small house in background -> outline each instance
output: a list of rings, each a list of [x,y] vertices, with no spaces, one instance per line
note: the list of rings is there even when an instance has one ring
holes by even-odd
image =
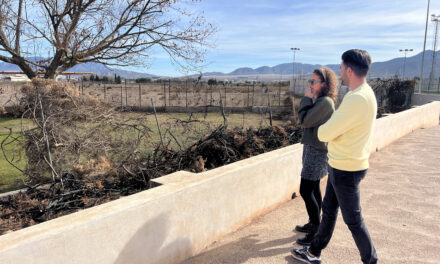
[[[0,78],[2,81],[17,82],[30,82],[30,79],[24,74],[2,74],[1,76],[0,74]]]
[[[58,75],[55,77],[55,81],[59,82],[60,81],[68,81],[70,78],[70,76],[64,75]]]

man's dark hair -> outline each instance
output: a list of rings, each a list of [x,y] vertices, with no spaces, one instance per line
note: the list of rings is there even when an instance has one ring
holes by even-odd
[[[367,74],[370,68],[371,62],[371,58],[369,54],[366,50],[354,49],[353,49],[345,51],[342,55],[342,60],[344,64],[346,67],[350,67],[352,69],[356,76],[361,77],[365,77]]]

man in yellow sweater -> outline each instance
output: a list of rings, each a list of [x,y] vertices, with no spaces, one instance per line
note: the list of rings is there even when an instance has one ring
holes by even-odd
[[[325,195],[322,206],[323,213],[321,222],[317,233],[314,237],[309,248],[295,249],[291,251],[293,257],[306,263],[321,264],[321,252],[328,244],[333,233],[339,208],[340,207],[344,221],[350,230],[357,246],[363,263],[377,263],[377,255],[366,226],[361,215],[359,182],[365,177],[369,165],[368,161],[376,116],[377,104],[374,93],[366,81],[366,77],[371,64],[371,57],[366,50],[351,49],[343,53],[340,73],[343,85],[347,85],[350,90],[344,97],[339,107],[328,121],[318,128],[318,137],[321,142],[328,142],[329,174]],[[340,263],[345,263],[342,259]]]

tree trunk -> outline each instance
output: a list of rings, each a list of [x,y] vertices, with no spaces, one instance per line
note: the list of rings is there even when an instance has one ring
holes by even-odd
[[[15,63],[23,72],[29,79],[31,79],[35,77],[37,77],[37,73],[26,63],[22,57],[13,57],[13,60],[17,63]]]

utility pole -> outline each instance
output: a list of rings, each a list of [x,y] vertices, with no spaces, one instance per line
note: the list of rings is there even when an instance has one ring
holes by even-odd
[[[300,48],[296,48],[291,48],[294,54],[293,55],[293,62],[292,67],[293,71],[292,75],[293,79],[292,80],[293,90],[293,94],[291,98],[292,102],[292,109],[294,122],[296,123],[298,119],[297,116],[297,114],[295,110],[295,92],[296,85],[294,77],[295,75],[294,69],[295,61],[295,52],[300,50]]]
[[[424,60],[426,46],[427,30],[428,24],[429,12],[430,0],[428,0],[427,13],[426,18],[425,33],[424,40],[424,44],[422,58],[421,72],[420,76],[419,93],[419,94],[421,93],[421,89],[423,82]]]
[[[295,48],[290,48],[293,52],[293,56],[292,73],[292,81],[294,92],[295,94],[295,76],[294,78],[295,74],[295,57],[296,51],[298,51],[301,49],[299,48],[293,47]]]
[[[402,80],[405,80],[405,66],[406,62],[407,52],[412,51],[414,50],[412,49],[399,49],[399,52],[404,52],[405,55],[404,56],[403,71],[402,76]]]
[[[433,54],[431,70],[429,78],[428,89],[428,91],[431,87],[431,85],[433,82],[435,67],[436,54],[436,50],[438,38],[438,28],[440,20],[440,15],[438,15],[432,14],[431,19],[431,21],[435,23],[434,35],[433,48]]]

